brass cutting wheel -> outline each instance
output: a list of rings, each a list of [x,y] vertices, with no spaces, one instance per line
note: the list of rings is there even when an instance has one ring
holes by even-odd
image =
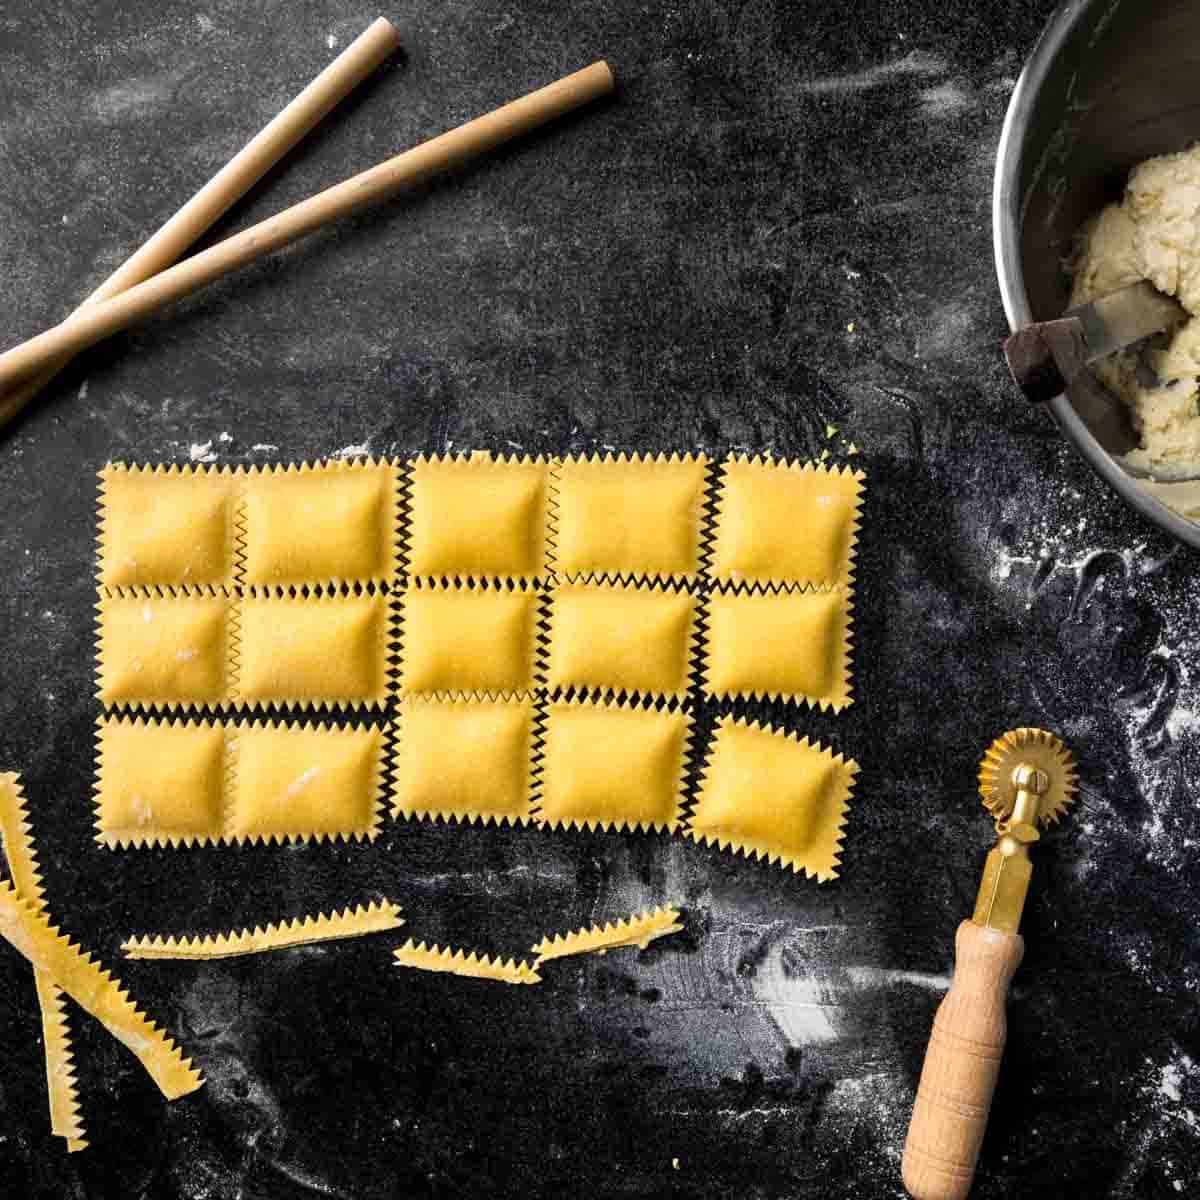
[[[1056,823],[1074,801],[1077,788],[1076,770],[1073,756],[1060,739],[1044,730],[1024,727],[1006,733],[995,740],[985,753],[979,772],[979,791],[984,804],[1001,828],[1010,819],[1015,807],[1018,789],[1014,776],[1018,767],[1026,766],[1042,772],[1045,777],[1045,788],[1040,790],[1037,820],[1043,826]]]

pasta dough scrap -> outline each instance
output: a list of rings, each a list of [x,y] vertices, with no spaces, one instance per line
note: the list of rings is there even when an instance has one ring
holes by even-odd
[[[291,726],[242,722],[226,729],[232,745],[231,795],[226,836],[237,841],[290,841],[331,838],[373,839],[379,831],[383,765],[383,736],[380,727]]]
[[[236,563],[234,520],[235,477],[227,467],[131,466],[109,463],[100,472],[99,583],[107,587],[226,587],[234,582]]]
[[[494,458],[485,451],[468,456],[417,458],[410,466],[409,494],[411,521],[408,537],[407,568],[412,575],[445,578],[498,577],[511,580],[534,580],[546,572],[548,462],[540,458]]]
[[[428,946],[423,942],[416,944],[410,938],[403,946],[393,952],[397,965],[428,971],[448,973],[517,985],[532,985],[542,981],[531,963],[512,960],[502,961],[472,952],[468,955],[461,949],[444,948],[434,945]]]
[[[397,469],[391,462],[334,460],[311,465],[307,463],[251,468],[240,475],[242,520],[244,533],[244,582],[275,587],[389,582],[396,571],[398,523]]]
[[[554,589],[550,620],[548,682],[550,686],[682,697],[687,695],[696,630],[696,598],[687,591],[656,585],[589,583],[565,583]]]
[[[833,879],[838,874],[844,826],[859,764],[794,734],[727,716],[719,722],[710,746],[698,798],[686,832],[695,840],[776,863],[823,882]]]
[[[862,498],[863,472],[804,463],[776,462],[768,459],[732,456],[723,464],[718,495],[711,571],[718,580],[847,587],[851,580]]]
[[[538,683],[538,645],[536,635],[542,595],[531,590],[497,584],[444,585],[412,582],[402,598],[401,667],[401,694],[511,696],[529,693]]]
[[[298,946],[343,939],[400,928],[404,923],[399,906],[387,900],[327,914],[309,915],[286,922],[214,935],[178,938],[159,935],[128,939],[121,944],[129,959],[210,960],[250,955]]]
[[[98,721],[98,759],[96,793],[96,840],[110,848],[149,845],[172,846],[210,843],[222,835],[226,764],[224,731],[221,725],[198,721],[153,722],[141,718],[109,717]]]
[[[361,594],[327,594],[302,596],[251,594],[239,602],[239,632],[237,701],[256,707],[271,702],[291,708],[380,707],[386,702],[389,688],[388,658],[391,635],[388,596],[374,591]]]
[[[561,935],[547,936],[533,947],[536,967],[549,960],[586,953],[605,954],[608,950],[620,947],[635,946],[643,950],[654,940],[682,930],[678,912],[674,907],[659,908],[603,925],[597,924]]]
[[[692,716],[680,708],[657,709],[629,704],[596,703],[577,700],[550,704],[543,753],[543,796],[535,814],[540,825],[595,829],[675,831],[679,825]]]
[[[535,705],[532,698],[507,700],[465,699],[438,701],[410,697],[404,701],[398,725],[393,774],[393,815],[397,817],[526,824],[531,818],[535,797],[533,750],[535,735]]]
[[[839,711],[852,703],[850,663],[852,601],[842,590],[809,590],[783,591],[767,590],[714,591],[706,600],[706,630],[703,683],[709,695],[719,697],[749,697],[804,701],[817,708]]]
[[[567,458],[552,469],[552,505],[555,511],[557,571],[569,578],[592,575],[694,579],[700,570],[703,514],[708,462],[704,456],[608,456],[601,458]]]
[[[0,883],[0,934],[36,968],[46,972],[55,983],[136,1055],[168,1101],[197,1090],[204,1082],[202,1076],[160,1028],[139,1011],[119,982],[90,956],[83,953],[29,902],[21,898],[9,883]]]
[[[99,699],[106,705],[126,705],[137,708],[163,709],[191,705],[220,705],[227,702],[232,684],[231,627],[231,600],[224,595],[208,592],[170,594],[157,591],[141,594],[108,592],[99,600]]]
[[[65,1139],[69,1154],[84,1149],[88,1144],[79,1104],[70,1032],[61,988],[43,970],[35,969],[36,992],[41,1016],[51,1130],[54,1135]],[[16,892],[40,912],[45,912],[45,899],[23,792],[18,775],[0,772],[0,833],[11,880]]]

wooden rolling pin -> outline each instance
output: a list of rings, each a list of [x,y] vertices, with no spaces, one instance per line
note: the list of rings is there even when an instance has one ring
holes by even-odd
[[[346,96],[374,71],[401,45],[398,32],[387,20],[380,18],[358,37],[104,283],[82,303],[97,304],[116,296],[173,265],[220,217],[290,151]],[[0,427],[9,421],[69,363],[73,351],[56,356],[32,377],[0,397]]]
[[[330,188],[134,286],[117,297],[84,307],[60,324],[0,356],[0,395],[52,365],[157,312],[163,307],[341,217],[393,198],[401,191],[466,162],[606,94],[613,90],[614,80],[607,63],[597,62]]]

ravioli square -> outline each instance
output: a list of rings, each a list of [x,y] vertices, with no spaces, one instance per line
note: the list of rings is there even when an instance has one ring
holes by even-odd
[[[245,584],[279,587],[386,582],[395,574],[398,515],[396,469],[391,463],[333,461],[318,465],[305,464],[246,471],[242,476],[241,522]]]
[[[107,588],[228,586],[233,582],[235,566],[234,511],[234,476],[228,469],[132,466],[109,464],[100,471],[99,583]]]
[[[99,601],[99,646],[98,659],[99,699],[105,704],[163,708],[184,705],[220,705],[229,699],[228,634],[232,602],[222,594],[106,594]]]
[[[719,697],[781,698],[839,712],[852,702],[850,667],[850,625],[852,604],[844,591],[834,590],[761,591],[715,591],[706,600],[707,622],[704,657],[704,688],[709,695]]]
[[[550,646],[547,678],[548,686],[684,697],[688,691],[697,604],[696,598],[686,591],[658,586],[580,582],[562,584],[553,591],[549,629]]]
[[[711,571],[718,580],[845,587],[851,581],[856,536],[862,499],[862,472],[816,465],[768,461],[759,458],[731,457],[723,465],[719,488]]]
[[[844,826],[858,764],[796,735],[726,716],[720,721],[712,739],[697,800],[687,831],[694,839],[778,863],[823,881],[836,877]]]
[[[380,798],[383,775],[383,731],[378,727],[290,726],[242,722],[230,730],[234,766],[228,837],[237,840],[307,840],[311,838],[372,838],[378,831]]]
[[[446,578],[494,577],[529,580],[542,576],[546,568],[546,539],[548,464],[543,460],[494,458],[485,452],[469,456],[415,459],[409,467],[410,526],[408,535],[407,570],[414,576]]]
[[[539,824],[558,827],[675,831],[679,825],[692,717],[680,708],[657,711],[653,707],[573,701],[549,704],[543,751],[542,797],[536,815]]]
[[[96,839],[109,847],[217,840],[222,832],[224,768],[224,738],[221,726],[203,722],[157,721],[129,718],[103,718],[97,728]]]
[[[692,579],[700,570],[702,524],[708,461],[704,456],[625,456],[597,458],[568,458],[555,468],[551,494],[555,508],[555,564],[558,572],[569,577],[597,575]]]
[[[254,705],[270,703],[292,706],[355,707],[384,705],[388,692],[390,625],[388,596],[371,592],[358,595],[331,594],[300,596],[252,594],[244,598],[239,605],[237,701]]]
[[[508,695],[529,692],[537,683],[537,627],[541,595],[530,590],[494,585],[417,584],[414,580],[402,596],[401,685],[402,694],[468,695]]]
[[[505,700],[456,699],[447,701],[410,697],[404,701],[398,723],[393,775],[393,814],[397,817],[526,824],[531,817],[534,795],[532,761],[534,741],[535,706],[532,698]]]

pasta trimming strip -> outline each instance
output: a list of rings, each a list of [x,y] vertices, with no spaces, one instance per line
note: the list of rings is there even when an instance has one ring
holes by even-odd
[[[518,985],[530,985],[542,982],[534,965],[523,961],[494,959],[478,953],[434,945],[418,944],[411,939],[393,952],[396,965],[425,971],[445,973]]]
[[[244,956],[306,945],[350,938],[399,928],[404,924],[399,906],[387,900],[351,909],[295,918],[289,921],[211,935],[188,937],[149,935],[127,939],[121,947],[129,959],[182,960],[208,960]]]
[[[608,950],[632,945],[644,950],[652,941],[683,930],[679,911],[672,907],[659,907],[630,917],[601,925],[597,924],[564,934],[548,935],[532,947],[536,966],[553,959],[588,953],[605,954]]]
[[[86,1148],[85,1131],[80,1111],[69,1027],[61,988],[42,970],[35,969],[35,980],[42,1025],[49,1107],[52,1133],[66,1140],[69,1153]],[[0,833],[11,880],[17,892],[41,913],[45,910],[45,900],[22,788],[18,775],[0,772]]]

